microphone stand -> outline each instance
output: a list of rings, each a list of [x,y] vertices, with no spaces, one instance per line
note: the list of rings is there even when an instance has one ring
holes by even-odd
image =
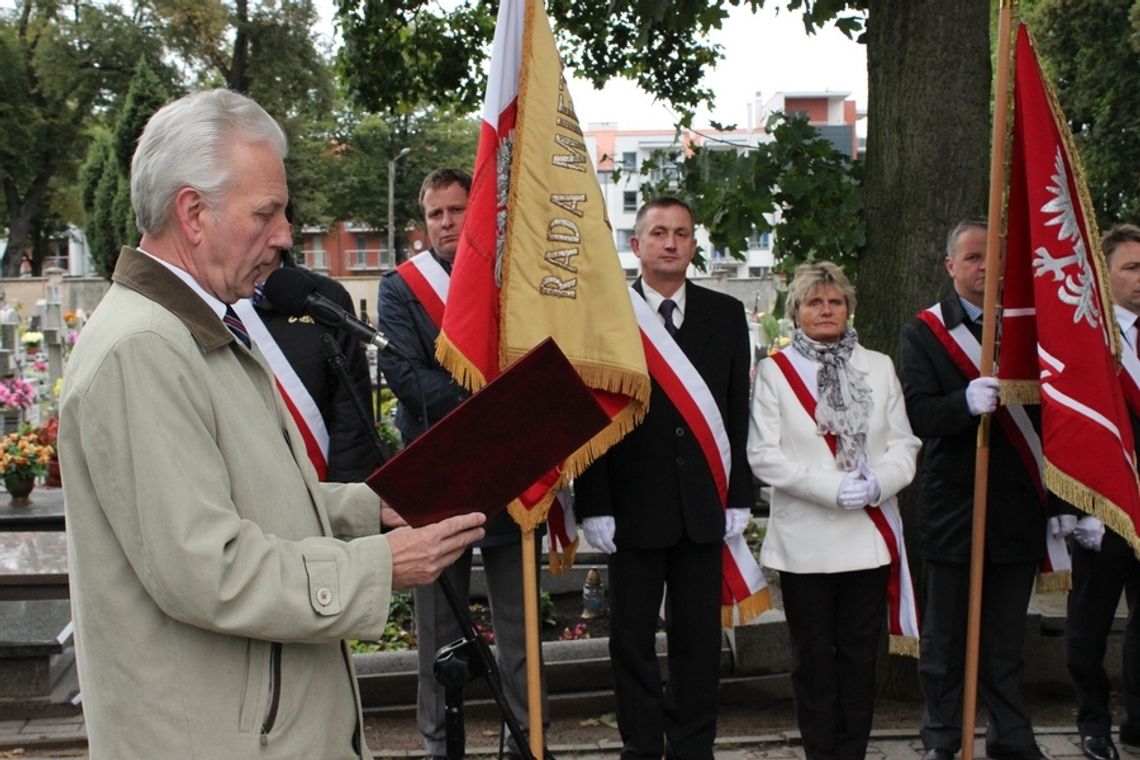
[[[441,574],[436,582],[464,636],[438,649],[433,670],[436,679],[445,687],[445,716],[447,757],[451,760],[462,760],[465,755],[465,725],[463,713],[463,686],[479,677],[483,677],[515,743],[524,760],[536,760],[517,717],[506,700],[502,687],[501,675],[487,642],[477,631],[466,607],[459,602],[458,596],[445,575]],[[365,427],[371,432],[370,439],[380,464],[387,462],[390,456],[352,382],[346,366],[347,360],[333,336],[326,332],[321,335],[321,344],[329,363],[346,389],[356,411]],[[426,424],[426,401],[424,419]]]

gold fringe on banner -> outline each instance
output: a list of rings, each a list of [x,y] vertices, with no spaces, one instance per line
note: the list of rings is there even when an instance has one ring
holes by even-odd
[[[1072,587],[1071,570],[1061,570],[1038,574],[1036,581],[1036,591],[1040,593],[1047,593],[1065,591],[1069,591]]]
[[[487,384],[486,379],[482,373],[447,337],[442,331],[436,339],[435,357],[443,367],[449,371],[460,385],[475,393]]]
[[[577,551],[580,545],[580,538],[575,538],[574,542],[561,552],[557,552],[552,545],[548,559],[548,565],[551,573],[555,575],[561,575],[568,571],[573,567]]]
[[[918,639],[914,637],[895,635],[889,635],[888,654],[905,656],[918,659],[920,651],[920,644]]]
[[[765,587],[747,598],[736,604],[721,606],[721,622],[722,628],[732,628],[736,626],[745,624],[757,618],[766,611],[772,608],[771,593],[769,588]]]
[[[1092,515],[1104,523],[1106,527],[1123,538],[1132,548],[1137,557],[1140,558],[1140,540],[1131,519],[1124,510],[1107,498],[1056,468],[1047,459],[1044,463],[1045,469],[1045,484],[1048,489],[1077,508]]]

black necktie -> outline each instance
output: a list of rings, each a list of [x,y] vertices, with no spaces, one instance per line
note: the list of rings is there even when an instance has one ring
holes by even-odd
[[[660,305],[658,311],[663,316],[665,328],[671,337],[676,337],[679,329],[674,322],[673,315],[678,305],[672,299],[664,299]]]
[[[968,329],[976,339],[980,342],[982,338],[982,320],[981,316],[976,320],[972,319],[968,317],[964,320]]]
[[[245,345],[247,349],[251,347],[250,337],[243,323],[231,306],[227,304],[223,320],[226,325],[233,334]]]

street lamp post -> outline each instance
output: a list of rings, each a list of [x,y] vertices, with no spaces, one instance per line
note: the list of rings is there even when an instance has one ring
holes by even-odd
[[[411,152],[410,147],[405,147],[393,158],[388,163],[388,219],[387,242],[388,250],[392,258],[393,265],[397,264],[395,248],[395,230],[394,189],[395,185],[396,167],[397,162]]]

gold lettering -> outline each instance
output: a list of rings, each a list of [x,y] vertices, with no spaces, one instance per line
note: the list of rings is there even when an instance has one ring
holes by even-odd
[[[584,218],[584,213],[577,205],[587,203],[587,196],[583,193],[578,194],[551,194],[550,199],[551,203],[580,218]]]
[[[562,218],[553,218],[548,224],[547,241],[558,242],[572,243],[576,244],[581,242],[581,235],[577,224],[568,219]],[[557,232],[561,229],[566,232]]]
[[[585,164],[587,156],[586,151],[586,145],[582,142],[560,134],[554,134],[556,144],[571,152],[567,154],[556,154],[552,156],[552,162],[556,167],[568,169],[583,173],[586,171]]]
[[[572,278],[568,280],[562,280],[552,275],[543,278],[540,284],[540,293],[543,295],[564,298],[576,298],[576,278]]]
[[[544,256],[545,260],[571,273],[577,273],[577,269],[572,263],[572,258],[580,254],[577,247],[546,252]]]

